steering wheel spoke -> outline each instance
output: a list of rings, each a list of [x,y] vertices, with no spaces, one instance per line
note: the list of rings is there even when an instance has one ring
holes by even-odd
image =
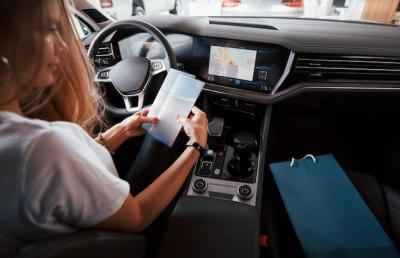
[[[167,67],[162,59],[150,59],[151,67],[151,72],[152,76],[154,76],[162,72],[167,71]]]
[[[144,94],[142,91],[141,93],[128,96],[126,95],[123,96],[124,103],[127,111],[130,112],[136,112],[142,109],[143,108],[144,98]]]

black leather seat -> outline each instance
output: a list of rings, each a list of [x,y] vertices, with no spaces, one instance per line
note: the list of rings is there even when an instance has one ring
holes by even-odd
[[[346,173],[351,181],[362,197],[372,212],[390,237],[394,242],[394,243],[400,250],[400,192],[389,186],[380,184],[374,176],[354,171],[347,171]]]
[[[32,243],[22,248],[15,258],[81,258],[108,258],[112,257],[125,258],[142,258],[144,257],[147,245],[147,240],[142,234],[110,231],[103,231],[85,230],[69,234],[62,235]]]

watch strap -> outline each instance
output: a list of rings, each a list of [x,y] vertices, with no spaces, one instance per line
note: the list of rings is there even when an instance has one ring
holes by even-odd
[[[186,145],[186,146],[190,147],[194,147],[200,154],[201,156],[204,155],[204,154],[206,151],[207,150],[198,143],[194,141],[190,140],[189,141]]]

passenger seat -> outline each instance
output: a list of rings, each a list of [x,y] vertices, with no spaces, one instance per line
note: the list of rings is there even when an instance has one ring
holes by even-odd
[[[374,176],[367,174],[354,171],[346,171],[347,175],[366,203],[367,205],[380,223],[388,235],[393,241],[396,247],[400,250],[400,192],[389,186],[381,185]]]

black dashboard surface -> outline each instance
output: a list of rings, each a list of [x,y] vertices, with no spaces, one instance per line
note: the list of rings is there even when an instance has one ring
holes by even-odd
[[[390,25],[338,21],[286,18],[230,18],[220,17],[216,18],[210,17],[189,17],[151,16],[140,18],[151,23],[161,30],[177,32],[192,35],[213,37],[276,44],[292,50],[296,52],[309,53],[373,55],[390,56],[395,56],[400,57],[400,26]],[[273,29],[256,26],[262,24],[274,28]]]
[[[178,16],[146,16],[138,18],[152,24],[164,32],[176,54],[180,69],[184,69],[206,82],[206,90],[217,94],[231,96],[262,103],[271,103],[302,92],[327,89],[352,91],[356,90],[371,91],[400,90],[400,27],[393,25],[320,20],[284,18],[183,17]],[[210,73],[210,52],[214,46],[233,49],[254,50],[257,54],[253,76],[246,79],[226,76],[216,76]],[[160,45],[145,33],[139,32],[125,32],[113,38],[113,46],[117,49],[117,59],[138,56],[153,58],[165,58]],[[260,72],[268,73],[268,78],[257,77]],[[268,57],[259,58],[261,53],[266,51],[270,53]]]

